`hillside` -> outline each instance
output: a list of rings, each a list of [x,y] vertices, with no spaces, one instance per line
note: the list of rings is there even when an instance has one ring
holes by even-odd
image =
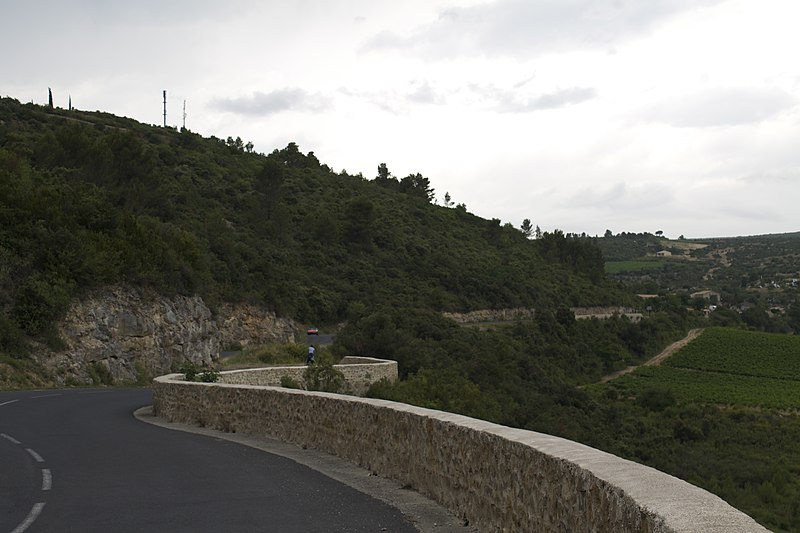
[[[764,287],[768,272],[792,273],[797,256],[773,250],[794,250],[792,236],[748,240],[729,254],[728,243],[667,241],[645,233],[627,242],[547,232],[531,240],[516,228],[472,215],[465,206],[435,205],[431,180],[416,173],[399,179],[381,164],[374,179],[335,171],[293,143],[264,156],[240,139],[207,139],[191,132],[149,126],[107,114],[51,109],[0,98],[0,384],[7,373],[42,373],[33,356],[65,349],[61,331],[55,327],[73,301],[104,287],[137,287],[169,298],[200,299],[217,312],[233,303],[275,311],[279,316],[339,329],[333,355],[360,354],[397,359],[403,381],[375,385],[370,395],[455,412],[572,439],[654,466],[716,492],[778,531],[800,529],[800,511],[790,498],[775,497],[775,489],[798,494],[797,471],[781,476],[776,474],[796,452],[800,431],[795,414],[753,411],[750,407],[706,405],[668,396],[663,404],[658,387],[618,393],[613,382],[597,394],[589,386],[611,372],[642,363],[693,328],[716,324],[786,332],[798,307],[792,287],[782,286],[783,314],[770,304],[778,289]],[[527,319],[484,329],[461,327],[441,312],[534,307]],[[710,313],[710,301],[690,296],[701,289],[718,290],[724,304],[747,275],[739,293],[758,296],[754,312],[728,307]],[[577,320],[569,307],[635,306],[645,317]],[[91,382],[110,384],[106,359],[91,362]],[[610,260],[645,263],[644,269],[627,266],[611,274]],[[678,458],[691,444],[694,461],[690,470]],[[757,258],[764,268],[754,277],[748,257]],[[650,257],[665,246],[675,252],[671,258]],[[654,297],[640,300],[634,293],[649,293]],[[23,386],[48,384],[22,380]]]
[[[149,286],[165,294],[199,294],[208,302],[247,300],[303,322],[334,323],[346,318],[350,306],[400,306],[446,311],[523,306],[618,304],[624,296],[604,283],[600,252],[585,239],[569,238],[557,231],[533,242],[512,226],[474,216],[463,206],[452,208],[432,204],[431,182],[418,174],[396,179],[385,167],[376,180],[332,171],[311,153],[305,154],[293,143],[266,156],[252,152],[252,145],[236,140],[207,139],[190,132],[149,126],[106,114],[52,109],[0,99],[0,250],[0,307],[4,316],[0,330],[0,350],[19,350],[26,337],[48,336],[48,328],[72,297],[94,287],[118,283]]]
[[[605,260],[605,269],[609,276],[639,294],[672,294],[680,298],[684,305],[708,312],[713,324],[732,326],[746,326],[758,330],[785,333],[800,333],[800,232],[782,234],[726,238],[669,240],[649,233],[609,235],[593,240],[602,249]]]

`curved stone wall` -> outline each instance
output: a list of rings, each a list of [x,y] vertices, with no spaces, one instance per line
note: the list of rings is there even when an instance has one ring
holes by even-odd
[[[333,366],[344,374],[345,381],[344,390],[345,394],[363,395],[373,383],[385,379],[394,382],[398,377],[397,361],[363,357],[346,356],[339,363]],[[229,384],[272,386],[280,386],[282,377],[289,377],[302,384],[307,365],[295,365],[293,366],[278,366],[259,368],[227,371],[220,373],[218,382]]]
[[[339,456],[382,476],[395,479],[428,496],[485,531],[700,532],[745,532],[768,531],[749,517],[708,492],[656,470],[568,440],[529,431],[514,429],[462,416],[388,401],[264,386],[187,382],[175,374],[154,379],[154,414],[169,421],[193,424],[227,431],[265,435]]]

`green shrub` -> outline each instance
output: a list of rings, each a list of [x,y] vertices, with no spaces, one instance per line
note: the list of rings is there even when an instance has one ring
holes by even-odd
[[[676,401],[674,395],[671,390],[665,388],[653,387],[644,390],[638,397],[637,401],[642,406],[652,411],[662,411],[675,404]]]
[[[184,361],[179,367],[179,371],[184,374],[185,381],[195,381],[198,373],[198,369],[197,365],[193,362],[189,361]]]
[[[211,368],[205,368],[201,373],[200,371],[199,377],[201,382],[210,383],[217,382],[219,378],[219,371],[215,369]]]
[[[338,393],[342,390],[345,382],[343,373],[333,366],[333,359],[328,354],[324,354],[318,357],[316,362],[308,366],[304,373],[304,379],[307,391],[308,390]]]
[[[109,386],[114,384],[114,380],[108,368],[100,361],[96,361],[91,364],[88,369],[90,378],[94,385],[104,385]]]

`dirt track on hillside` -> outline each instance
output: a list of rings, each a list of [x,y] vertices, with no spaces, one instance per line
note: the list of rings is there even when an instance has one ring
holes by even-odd
[[[640,366],[652,366],[661,364],[666,359],[672,355],[681,348],[699,336],[702,332],[704,328],[697,328],[689,331],[686,337],[671,344],[656,356],[645,362],[641,365],[631,366],[627,368],[607,375],[602,378],[599,382],[604,383],[633,371]]]

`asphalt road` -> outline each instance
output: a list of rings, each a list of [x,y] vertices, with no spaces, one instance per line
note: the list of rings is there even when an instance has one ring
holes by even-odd
[[[335,339],[335,335],[319,333],[315,335],[307,335],[307,344],[322,345],[332,345]]]
[[[133,417],[133,411],[152,402],[149,389],[82,389],[55,391],[0,392],[0,533],[45,532],[257,532],[409,532],[417,530],[398,509],[291,460],[219,438],[175,431],[147,424]]]

